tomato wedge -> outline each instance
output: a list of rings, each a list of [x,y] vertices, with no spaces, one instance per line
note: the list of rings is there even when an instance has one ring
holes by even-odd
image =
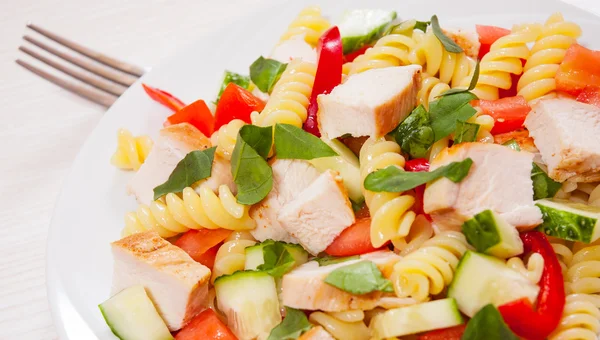
[[[589,104],[594,105],[600,108],[600,88],[587,86],[579,95],[578,94],[577,101],[578,101]]]
[[[371,218],[360,218],[353,225],[347,228],[329,245],[324,252],[332,256],[346,256],[359,255],[371,252],[379,249],[372,246],[370,238],[370,230]]]
[[[229,328],[220,320],[215,312],[211,309],[206,309],[195,317],[181,330],[175,335],[175,340],[237,340],[237,338]]]
[[[466,324],[457,326],[433,331],[424,334],[418,337],[418,340],[460,340],[466,328]]]
[[[527,115],[532,110],[523,96],[516,96],[514,97],[509,97],[496,100],[477,100],[472,102],[472,106],[478,106],[482,109],[484,114],[490,115],[494,118],[495,122],[494,126],[491,132],[493,134],[499,134],[513,131],[522,128],[523,123]]]
[[[493,26],[480,25],[476,25],[476,30],[479,36],[479,41],[481,45],[479,52],[479,59],[482,59],[484,55],[488,53],[492,44],[498,39],[511,33],[511,31],[507,29],[499,27]]]
[[[194,126],[204,134],[205,136],[210,137],[214,130],[214,118],[209,108],[203,100],[198,100],[186,106],[172,115],[168,117],[164,124],[166,126],[182,123],[189,123]]]
[[[210,256],[207,258],[204,254],[222,242],[231,234],[231,230],[221,229],[202,229],[198,230],[190,230],[183,234],[174,244],[188,253],[192,259],[201,263],[204,261],[210,264]]]
[[[247,90],[234,83],[229,83],[223,92],[216,108],[214,129],[215,131],[232,120],[239,119],[249,124],[251,123],[250,114],[254,111],[262,111],[266,103]]]
[[[361,48],[360,49],[345,55],[344,55],[343,59],[344,63],[351,62],[359,56],[365,53],[367,49],[371,48],[373,46],[367,45],[366,45]]]
[[[588,87],[593,87],[600,88],[600,51],[594,51],[577,44],[573,44],[567,51],[556,75],[556,80],[557,90],[568,93],[574,96],[577,96]]]
[[[185,104],[179,99],[167,92],[147,85],[142,82],[142,87],[149,96],[149,97],[176,112],[185,107]]]

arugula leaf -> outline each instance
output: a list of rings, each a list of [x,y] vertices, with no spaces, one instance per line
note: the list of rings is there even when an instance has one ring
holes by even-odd
[[[328,145],[319,138],[295,126],[288,124],[276,124],[275,129],[275,146],[276,154],[278,159],[300,159],[307,160],[324,157],[338,156],[338,154]]]
[[[365,178],[364,185],[365,189],[377,192],[401,192],[412,189],[418,186],[435,180],[442,177],[445,177],[456,183],[462,181],[468,174],[473,162],[471,158],[467,158],[460,162],[453,162],[429,172],[408,172],[396,166],[389,166],[383,169],[374,172],[370,174]]]
[[[520,145],[518,143],[515,139],[511,139],[501,144],[504,146],[506,146],[512,149],[517,151],[521,151]]]
[[[439,24],[439,21],[436,15],[433,15],[430,21],[434,34],[438,39],[447,51],[453,53],[459,53],[463,52],[463,49],[447,36],[444,34]]]
[[[154,200],[155,200],[169,193],[176,193],[181,192],[187,187],[200,180],[207,178],[211,176],[212,166],[216,147],[203,150],[196,150],[189,153],[178,163],[166,182],[154,188]]]
[[[216,99],[213,103],[217,104],[223,92],[229,83],[233,83],[243,88],[248,89],[250,84],[250,77],[226,70],[225,69],[223,80],[218,94]]]
[[[478,82],[480,71],[480,61],[478,60],[472,77],[470,83],[469,87],[466,89],[462,89],[458,88],[450,89],[446,91],[439,95],[439,97],[440,97],[452,94],[467,92],[472,91],[476,86]]]
[[[475,95],[469,92],[463,92],[450,95],[446,95],[439,99],[430,103],[430,108],[429,113],[431,124],[434,134],[434,142],[436,142],[452,133],[456,128],[456,121],[466,121],[476,113],[476,110],[469,104],[473,100],[478,98]]]
[[[425,32],[427,31],[427,27],[431,24],[431,21],[416,21],[414,28],[415,29],[421,30],[421,31]]]
[[[314,258],[314,260],[319,263],[319,266],[325,266],[344,262],[352,260],[359,259],[359,255],[350,256],[344,257],[337,257],[326,255],[328,256]]]
[[[383,277],[382,273],[374,263],[370,261],[362,261],[357,263],[348,265],[334,270],[326,277],[324,282],[347,292],[354,294],[366,294],[374,291],[393,292],[392,282]]]
[[[252,81],[262,92],[271,93],[274,86],[288,65],[273,59],[268,59],[261,56],[250,65],[250,77]]]
[[[251,125],[245,125],[240,130],[231,158],[231,172],[238,189],[237,201],[242,204],[250,205],[258,202],[268,195],[272,187],[273,182],[272,175],[272,170],[265,159],[270,149],[272,141],[272,127],[262,128]],[[259,149],[258,151],[253,148],[253,145]],[[246,137],[251,143],[246,142]]]
[[[294,258],[282,242],[272,241],[262,247],[264,263],[258,266],[257,270],[266,272],[273,277],[280,277],[291,270],[295,264],[295,260]]]
[[[411,112],[411,113],[392,133],[396,141],[401,147],[403,151],[407,153],[413,158],[422,158],[426,156],[428,150],[434,142],[434,133],[431,127],[429,114],[421,104]]]
[[[311,329],[312,327],[308,320],[306,316],[302,311],[292,308],[285,306],[286,313],[283,321],[279,325],[272,329],[267,340],[294,340],[298,338],[303,333]]]
[[[472,142],[476,140],[477,134],[480,128],[479,124],[470,123],[461,121],[457,121],[456,126],[454,138],[454,144],[459,144],[465,142]]]
[[[551,179],[542,168],[540,168],[537,164],[533,163],[531,178],[533,182],[534,200],[542,199],[544,198],[553,197],[558,191],[561,188],[562,184]]]
[[[519,339],[510,329],[503,319],[501,314],[494,305],[488,304],[475,314],[473,318],[468,323],[461,340],[478,340],[482,339],[491,340],[517,340]]]

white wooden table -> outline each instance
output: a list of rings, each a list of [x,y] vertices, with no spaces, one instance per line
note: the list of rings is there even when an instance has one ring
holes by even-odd
[[[30,21],[103,52],[143,66],[151,66],[198,36],[220,29],[229,21],[267,6],[275,0],[238,0],[216,1],[184,0],[19,0],[0,0],[0,176],[0,340],[56,339],[46,298],[45,277],[45,254],[47,230],[56,198],[71,164],[82,143],[102,117],[104,109],[67,92],[18,67],[13,60],[23,55],[16,50],[25,31],[25,24]],[[584,8],[600,14],[600,0],[567,0]]]

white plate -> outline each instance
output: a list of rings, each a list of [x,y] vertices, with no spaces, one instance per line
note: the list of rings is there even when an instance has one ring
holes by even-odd
[[[128,90],[106,114],[80,151],[57,204],[49,235],[47,262],[48,294],[56,327],[61,339],[81,340],[94,339],[115,339],[103,320],[97,305],[108,298],[112,274],[112,259],[108,243],[119,238],[124,214],[136,208],[135,200],[125,194],[125,186],[132,174],[117,170],[108,163],[116,147],[116,130],[124,126],[137,134],[144,133],[155,137],[169,111],[147,98],[138,82]],[[266,12],[232,24],[228,30],[197,42],[182,53],[171,58],[144,77],[144,82],[167,90],[190,102],[200,97],[209,100],[214,97],[224,69],[247,73],[248,66],[261,54],[267,55],[282,33],[302,7],[317,2],[313,0],[280,3]],[[444,26],[467,27],[476,23],[509,27],[514,23],[543,22],[552,12],[561,11],[567,19],[581,24],[584,34],[581,41],[595,48],[600,48],[600,38],[592,35],[600,30],[599,19],[591,14],[554,0],[504,0],[500,1],[464,0],[413,0],[365,1],[328,1],[320,5],[326,14],[335,19],[346,9],[369,7],[395,9],[401,18],[414,18],[426,20],[436,13]]]

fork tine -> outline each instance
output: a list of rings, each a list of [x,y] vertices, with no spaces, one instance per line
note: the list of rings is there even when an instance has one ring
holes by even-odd
[[[75,57],[68,54],[46,44],[30,36],[25,35],[23,39],[54,55],[104,78],[126,86],[132,85],[137,79],[137,77],[98,65],[81,58]]]
[[[83,46],[53,33],[34,24],[27,24],[27,27],[52,40],[60,44],[84,55],[90,58],[106,65],[130,74],[140,77],[144,74],[144,70],[137,66],[123,62]]]
[[[64,73],[82,81],[83,82],[110,93],[119,96],[124,93],[127,88],[124,86],[99,78],[91,76],[90,75],[65,66],[44,56],[25,46],[20,46],[19,49],[27,54]]]
[[[109,107],[116,101],[117,97],[99,90],[87,88],[72,82],[69,82],[46,72],[20,59],[16,59],[16,63],[43,78],[67,90],[94,102],[104,106]]]

